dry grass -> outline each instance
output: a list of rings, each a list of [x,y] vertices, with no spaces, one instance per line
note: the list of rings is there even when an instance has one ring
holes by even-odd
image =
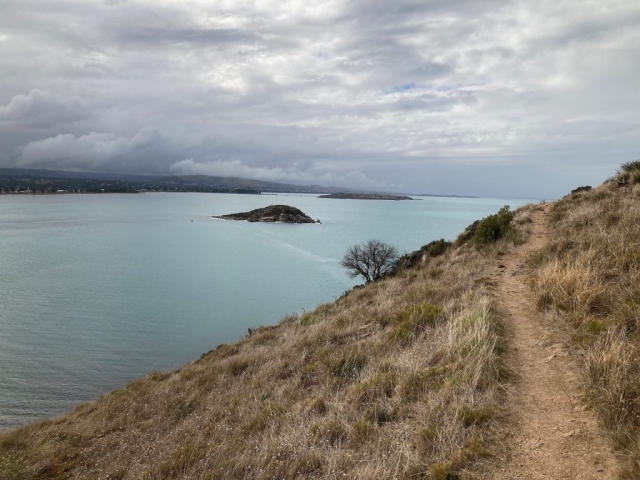
[[[232,345],[221,345],[195,362],[170,373],[154,373],[59,418],[34,424],[0,435],[0,479],[232,479],[357,478],[456,479],[459,472],[471,471],[476,461],[490,455],[489,431],[501,409],[500,381],[505,374],[501,327],[485,280],[488,267],[526,234],[479,250],[468,244],[450,250],[415,269],[402,271],[396,276],[353,291],[308,313],[286,317],[278,326],[261,328]],[[524,209],[515,217],[519,232],[525,232],[530,209]]]
[[[557,203],[551,215],[555,241],[532,260],[535,267],[533,281],[540,307],[569,326],[574,346],[583,352],[583,369],[590,400],[628,460],[623,478],[634,479],[640,478],[640,185],[617,186],[617,182],[611,181],[591,191],[572,194]]]

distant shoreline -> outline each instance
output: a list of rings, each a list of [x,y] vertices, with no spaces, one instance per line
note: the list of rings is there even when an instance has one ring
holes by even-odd
[[[413,198],[406,196],[386,194],[369,194],[347,193],[335,193],[331,194],[321,195],[317,198],[326,199],[344,199],[367,200],[380,200],[395,201],[414,200]]]
[[[482,197],[465,195],[447,194],[417,194],[413,196],[425,197],[429,197],[450,198],[458,198],[475,199],[480,198]]]

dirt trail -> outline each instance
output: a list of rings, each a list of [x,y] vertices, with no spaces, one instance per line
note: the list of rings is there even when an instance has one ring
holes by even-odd
[[[502,262],[492,276],[497,285],[496,292],[499,303],[508,316],[506,321],[510,336],[510,363],[515,370],[516,378],[507,388],[507,402],[512,412],[511,425],[504,439],[509,455],[497,464],[491,479],[616,479],[617,461],[607,439],[600,430],[594,412],[584,408],[578,381],[578,368],[569,354],[562,332],[548,322],[536,310],[535,299],[529,285],[525,263],[530,253],[542,247],[549,241],[550,235],[547,225],[547,218],[550,206],[545,204],[541,209],[535,211],[532,217],[532,231],[529,241],[503,257]]]

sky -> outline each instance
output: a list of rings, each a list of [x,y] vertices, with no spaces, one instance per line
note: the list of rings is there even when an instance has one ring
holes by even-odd
[[[613,174],[621,163],[640,158],[640,3],[636,0],[489,0],[313,0],[0,0],[0,166],[106,172],[237,176],[290,183],[330,185],[381,191],[537,198],[556,198],[581,185],[597,185]]]

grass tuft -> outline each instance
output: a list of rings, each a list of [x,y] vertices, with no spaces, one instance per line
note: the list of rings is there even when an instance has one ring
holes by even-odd
[[[402,344],[407,344],[414,340],[425,328],[435,326],[437,322],[445,320],[445,313],[441,307],[425,302],[417,304],[408,306],[397,315],[394,326],[389,336],[392,340]]]

